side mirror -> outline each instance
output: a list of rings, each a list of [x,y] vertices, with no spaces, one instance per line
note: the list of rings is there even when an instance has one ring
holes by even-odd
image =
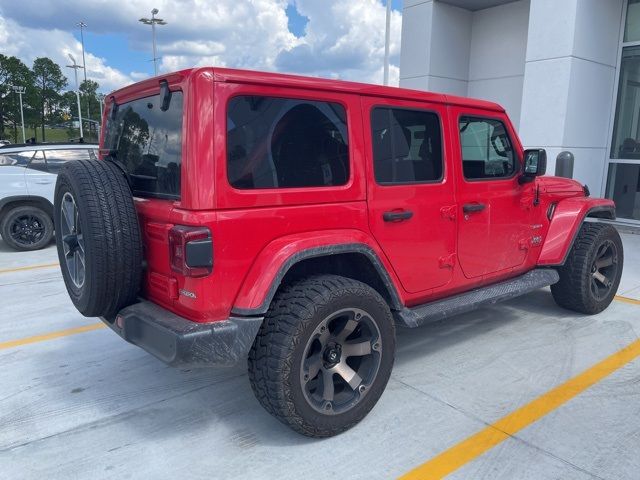
[[[521,177],[521,183],[531,182],[536,176],[541,176],[545,174],[547,161],[546,150],[542,149],[529,149],[524,151],[524,159],[525,157],[523,174]]]

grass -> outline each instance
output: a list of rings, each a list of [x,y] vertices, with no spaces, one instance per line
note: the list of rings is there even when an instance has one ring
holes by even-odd
[[[65,129],[57,129],[45,128],[45,141],[50,143],[53,142],[66,142],[72,139],[77,139],[79,136],[79,130],[75,129],[72,131]],[[42,132],[41,128],[37,128],[35,133],[33,129],[29,129],[25,130],[25,134],[28,139],[35,136],[37,142],[42,142]],[[85,141],[90,142],[97,141],[94,131],[90,137],[86,130],[85,133]],[[22,131],[18,130],[18,142],[22,142],[21,132]],[[9,132],[12,134],[7,136],[7,139],[13,142],[13,132]]]

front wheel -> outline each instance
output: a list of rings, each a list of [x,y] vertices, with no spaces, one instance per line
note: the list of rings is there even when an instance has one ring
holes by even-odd
[[[49,214],[37,207],[31,206],[19,206],[10,210],[3,218],[0,227],[0,234],[7,245],[16,250],[25,251],[36,250],[41,249],[48,245],[52,238],[54,230],[53,222]]]
[[[558,269],[560,281],[550,287],[556,303],[560,306],[580,313],[591,314],[596,314],[607,308],[612,301],[617,291],[621,277],[623,265],[623,248],[621,239],[617,231],[612,225],[596,223],[584,223],[581,228],[564,265]]]
[[[309,278],[285,287],[276,295],[249,355],[249,375],[254,393],[264,408],[278,419],[298,432],[311,437],[328,437],[349,429],[361,420],[375,405],[385,388],[393,366],[395,349],[395,334],[391,313],[384,299],[374,290],[361,282],[334,275],[322,275]]]

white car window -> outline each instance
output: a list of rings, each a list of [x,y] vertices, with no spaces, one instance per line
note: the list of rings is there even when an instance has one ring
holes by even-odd
[[[0,154],[0,166],[26,166],[34,155],[35,151],[31,150],[30,151],[14,152],[10,153],[6,153]]]

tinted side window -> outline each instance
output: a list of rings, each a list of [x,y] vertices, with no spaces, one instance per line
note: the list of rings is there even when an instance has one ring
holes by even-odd
[[[49,173],[58,174],[63,165],[67,162],[73,160],[87,160],[95,157],[93,150],[77,149],[70,150],[47,150],[43,152],[46,158],[47,169]]]
[[[462,153],[463,171],[466,179],[485,179],[511,177],[516,169],[516,160],[510,139],[503,123],[499,120],[470,117],[461,117],[459,121],[460,138]]]
[[[373,109],[371,118],[374,170],[376,181],[381,184],[395,184],[437,181],[441,179],[443,174],[443,159],[441,141],[441,131],[439,118],[436,113],[426,111],[388,108],[380,107]]]
[[[280,188],[334,186],[346,184],[349,178],[349,159],[346,114],[344,107],[338,103],[256,96],[239,96],[230,100],[227,113],[227,173],[230,184],[239,189]]]
[[[11,153],[5,154],[0,154],[0,166],[20,166],[24,167],[28,164],[30,159],[34,156],[35,151],[24,151],[22,152]]]
[[[47,169],[46,159],[42,151],[37,151],[33,157],[30,161],[27,168],[31,170],[35,170],[45,172],[49,171]]]

